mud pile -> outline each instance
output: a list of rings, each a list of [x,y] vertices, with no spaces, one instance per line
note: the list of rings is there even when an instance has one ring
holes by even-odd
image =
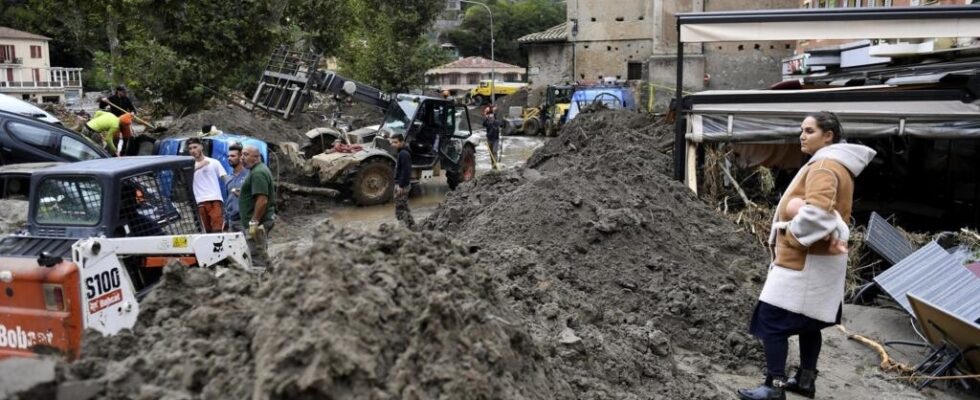
[[[180,136],[198,134],[205,123],[213,125],[223,132],[252,136],[267,141],[275,143],[287,141],[302,142],[303,134],[309,130],[326,124],[313,114],[301,114],[288,121],[277,118],[258,110],[251,112],[233,105],[220,105],[213,108],[184,116],[174,121],[165,134],[169,136],[173,135]]]
[[[470,248],[455,244],[446,235],[384,229],[379,233],[341,230],[325,225],[318,228],[311,249],[292,249],[282,257],[276,270],[257,276],[238,271],[225,271],[218,276],[210,271],[167,266],[163,281],[142,304],[138,324],[133,332],[105,338],[91,332],[86,336],[81,360],[59,367],[58,381],[21,395],[22,399],[57,389],[91,394],[93,398],[244,398],[269,399],[322,398],[380,399],[478,398],[572,398],[568,383],[541,361],[547,357],[498,298],[490,275],[475,268]]]
[[[28,216],[28,202],[25,200],[14,200],[4,199],[0,201],[0,235],[6,235],[14,233],[21,229],[26,228]]]
[[[450,194],[446,202],[423,224],[429,229],[444,231],[479,246],[478,263],[497,279],[497,291],[511,302],[534,338],[545,346],[548,362],[570,380],[579,398],[648,398],[657,394],[669,398],[711,398],[719,393],[698,371],[723,370],[761,355],[745,330],[766,258],[752,237],[712,210],[685,187],[667,176],[670,158],[654,149],[665,143],[662,135],[651,134],[650,117],[632,113],[606,111],[579,116],[530,159],[527,168],[483,176]]]
[[[273,143],[289,141],[302,143],[306,141],[304,134],[311,129],[327,126],[328,122],[326,117],[330,113],[313,110],[301,113],[288,120],[281,119],[259,110],[252,112],[233,105],[221,105],[213,108],[188,115],[176,120],[168,128],[167,135],[189,135],[199,133],[204,124],[212,124],[222,131],[255,137]],[[355,128],[380,123],[384,115],[376,109],[360,104],[353,104],[344,106],[344,120]],[[332,110],[332,103],[328,106],[323,106]]]

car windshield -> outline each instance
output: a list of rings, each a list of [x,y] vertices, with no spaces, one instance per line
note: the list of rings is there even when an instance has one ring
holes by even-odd
[[[92,177],[76,177],[54,177],[43,179],[38,188],[38,199],[36,221],[41,224],[72,225],[81,225],[90,226],[98,224],[101,220],[102,198],[102,190],[97,180]]]
[[[389,107],[382,129],[386,128],[393,133],[399,133],[403,135],[407,135],[407,126],[411,123],[411,119],[415,114],[418,108],[418,103],[410,100],[402,100]]]

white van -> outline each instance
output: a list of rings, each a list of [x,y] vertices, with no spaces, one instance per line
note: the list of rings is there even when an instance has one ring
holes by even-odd
[[[62,122],[53,115],[34,105],[16,98],[8,95],[0,94],[0,110],[35,118],[39,120],[58,125],[62,125]]]

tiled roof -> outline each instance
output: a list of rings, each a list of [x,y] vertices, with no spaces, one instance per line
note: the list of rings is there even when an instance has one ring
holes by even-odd
[[[0,38],[13,39],[22,39],[45,40],[50,40],[50,38],[43,36],[13,29],[8,27],[4,27],[0,26]]]
[[[473,56],[474,57],[466,57],[438,67],[436,69],[448,69],[471,68],[490,68],[492,63],[494,68],[498,68],[502,69],[509,68],[524,68],[522,67],[496,61],[492,61],[485,58]]]
[[[530,43],[553,42],[562,42],[568,40],[568,29],[571,23],[570,21],[566,21],[566,22],[548,29],[544,31],[530,34],[520,37],[517,41],[520,43]]]

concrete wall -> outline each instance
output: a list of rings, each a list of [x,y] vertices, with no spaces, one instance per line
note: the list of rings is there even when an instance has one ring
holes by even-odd
[[[572,80],[572,51],[571,44],[563,43],[546,43],[542,44],[532,44],[527,46],[530,67],[528,77],[531,86],[534,87],[563,83]]]
[[[606,0],[568,0],[567,5],[567,19],[578,21],[578,35],[574,38],[578,41],[595,41],[639,39],[644,40],[650,39],[655,35],[652,22],[655,0],[620,0],[613,2]]]
[[[794,54],[796,41],[770,42],[728,42],[706,43],[702,46],[705,57],[705,71],[711,79],[705,82],[704,89],[760,89],[781,81],[781,60]],[[747,9],[744,0],[710,0],[705,3],[705,12],[740,10]],[[799,0],[755,0],[751,5],[757,9],[791,9],[799,7]]]
[[[614,41],[601,41],[579,42],[575,44],[576,61],[574,66],[575,79],[582,80],[597,80],[601,77],[608,78],[627,79],[628,63],[635,62],[643,64],[644,68],[648,58],[652,55],[653,40],[616,40]]]

